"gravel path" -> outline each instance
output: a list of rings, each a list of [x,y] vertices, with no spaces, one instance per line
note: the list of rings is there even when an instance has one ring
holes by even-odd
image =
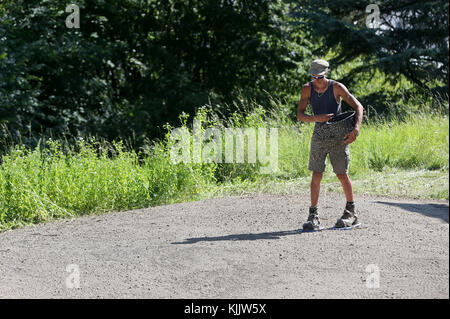
[[[112,213],[57,221],[0,233],[0,298],[449,298],[449,206],[447,201],[431,201],[358,196],[356,202],[363,223],[361,228],[348,231],[331,230],[301,234],[296,231],[307,218],[308,196],[255,195],[238,197],[227,197],[117,213]],[[345,202],[341,194],[328,194],[321,197],[320,214],[324,226],[332,226],[341,213]]]

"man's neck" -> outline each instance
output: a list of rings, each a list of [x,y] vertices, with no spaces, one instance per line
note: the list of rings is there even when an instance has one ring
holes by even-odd
[[[314,79],[313,82],[314,83],[316,87],[321,88],[326,88],[324,87],[328,86],[329,80],[325,77],[321,79]]]

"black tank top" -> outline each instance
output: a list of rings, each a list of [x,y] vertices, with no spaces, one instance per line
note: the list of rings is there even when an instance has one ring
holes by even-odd
[[[329,114],[333,113],[333,114],[337,115],[341,114],[341,103],[337,103],[336,98],[335,100],[333,85],[334,81],[330,79],[329,85],[325,92],[319,95],[314,89],[312,81],[310,83],[311,90],[310,99],[310,103],[312,107],[313,113],[315,115],[325,114]],[[315,125],[314,133],[316,133],[324,123],[316,122]]]

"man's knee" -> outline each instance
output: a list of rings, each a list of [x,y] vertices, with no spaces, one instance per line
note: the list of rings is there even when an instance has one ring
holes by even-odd
[[[349,180],[349,177],[347,173],[343,173],[345,174],[336,174],[337,178],[342,181],[342,180],[346,181],[344,180]]]
[[[318,172],[313,172],[312,177],[312,183],[316,183],[319,182],[319,184],[322,178],[323,174],[324,173]]]

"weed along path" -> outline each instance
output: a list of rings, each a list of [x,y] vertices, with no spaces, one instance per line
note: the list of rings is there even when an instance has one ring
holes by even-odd
[[[447,201],[435,201],[357,196],[356,200],[362,223],[362,228],[350,230],[328,230],[311,233],[297,233],[307,216],[308,198],[307,194],[299,196],[261,195],[226,197],[150,208],[133,211],[112,213],[57,221],[0,233],[0,298],[449,298],[449,206]],[[320,213],[324,227],[332,226],[342,213],[344,200],[341,194],[329,194],[321,196]]]

